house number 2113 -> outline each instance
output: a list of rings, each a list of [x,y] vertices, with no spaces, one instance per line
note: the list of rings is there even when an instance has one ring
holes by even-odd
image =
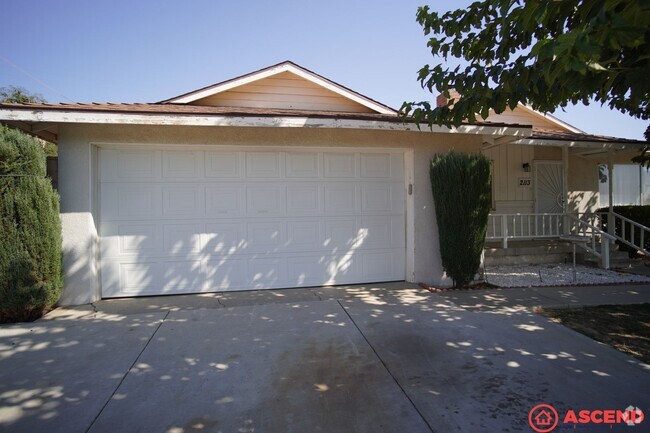
[[[533,181],[529,178],[519,178],[518,181],[519,181],[518,183],[519,187],[530,187],[531,185],[531,181]]]

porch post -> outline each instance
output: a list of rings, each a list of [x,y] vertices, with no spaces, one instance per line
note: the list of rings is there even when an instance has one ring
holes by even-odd
[[[613,212],[614,203],[613,196],[613,151],[610,147],[608,150],[608,160],[607,164],[608,168],[608,192],[609,196],[608,205],[608,216],[607,221],[608,227],[610,231],[609,233],[613,235],[615,234],[615,229],[614,224],[615,224]]]
[[[564,215],[563,220],[563,231],[564,235],[570,234],[569,225],[569,220],[567,216],[569,207],[568,206],[568,179],[569,151],[568,146],[564,145],[562,148],[562,152],[563,170],[562,174],[563,178],[563,211]]]

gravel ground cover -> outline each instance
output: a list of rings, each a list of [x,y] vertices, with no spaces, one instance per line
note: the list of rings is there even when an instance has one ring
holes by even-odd
[[[540,265],[515,265],[486,267],[485,272],[486,282],[501,287],[559,286],[578,285],[609,284],[632,282],[650,282],[650,278],[616,271],[593,268],[580,265],[576,265],[576,280],[573,279],[573,266],[566,264],[544,264]]]

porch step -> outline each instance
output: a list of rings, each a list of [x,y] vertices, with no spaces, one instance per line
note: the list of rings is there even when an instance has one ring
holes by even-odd
[[[571,247],[565,243],[553,240],[544,240],[538,241],[533,240],[529,241],[513,241],[509,243],[509,247],[504,249],[500,244],[494,243],[486,243],[484,262],[485,266],[529,264],[564,263],[570,259]]]
[[[639,257],[635,258],[630,258],[627,252],[615,250],[610,252],[610,268],[615,269],[622,269],[631,268],[643,263],[643,259]],[[600,267],[600,258],[597,257],[583,250],[583,251],[576,253],[576,259],[577,263],[593,267]]]

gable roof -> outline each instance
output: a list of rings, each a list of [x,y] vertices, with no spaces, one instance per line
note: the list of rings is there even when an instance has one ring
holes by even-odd
[[[212,104],[202,104],[201,101],[218,101],[219,96],[223,97],[227,92],[240,91],[253,84],[259,84],[273,77],[297,78],[304,83],[308,83],[312,87],[322,89],[329,94],[352,106],[357,105],[366,112],[390,115],[397,115],[397,110],[376,101],[300,66],[290,61],[286,61],[281,63],[247,74],[209,86],[159,102],[161,104],[214,105]],[[263,107],[259,106],[256,108],[291,108],[289,107]],[[232,106],[222,100],[221,102],[226,106]],[[296,108],[306,109],[305,105]],[[330,111],[342,111],[334,109]],[[361,111],[357,109],[353,111]]]
[[[519,103],[514,110],[507,109],[503,113],[497,114],[490,110],[490,116],[484,121],[489,122],[494,121],[498,122],[528,124],[536,128],[547,130],[552,130],[560,132],[566,132],[578,134],[585,134],[583,131],[567,123],[550,114],[540,112],[525,104]]]

